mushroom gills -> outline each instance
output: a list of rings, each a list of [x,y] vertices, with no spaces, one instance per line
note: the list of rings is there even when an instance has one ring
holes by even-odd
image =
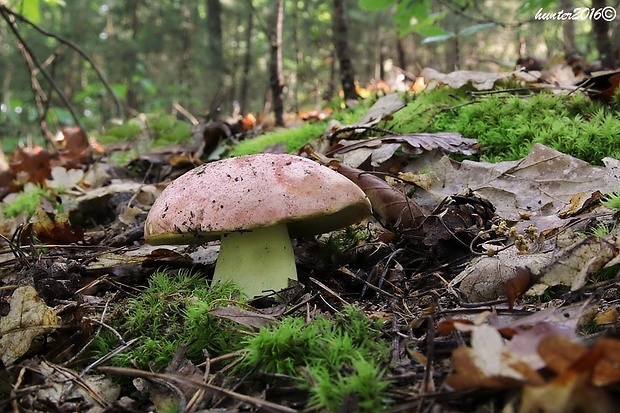
[[[235,283],[250,297],[288,288],[288,279],[298,280],[293,249],[286,224],[278,224],[273,226],[258,228],[249,231],[233,232],[222,236],[220,250],[215,269],[213,283],[231,281]]]

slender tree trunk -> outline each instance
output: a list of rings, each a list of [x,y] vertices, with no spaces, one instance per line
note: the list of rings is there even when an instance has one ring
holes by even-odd
[[[396,40],[397,59],[399,68],[400,68],[406,71],[407,69],[406,55],[403,43],[403,40],[399,35]]]
[[[595,38],[596,46],[599,53],[599,57],[605,68],[609,69],[613,67],[613,52],[609,34],[609,24],[604,18],[592,19],[592,27]],[[592,0],[592,8],[599,11],[606,7],[606,0]]]
[[[563,41],[563,48],[565,56],[571,55],[576,52],[575,41],[575,25],[573,20],[568,19],[562,21]],[[560,8],[563,10],[573,10],[573,0],[560,0]]]
[[[345,0],[333,0],[333,18],[332,22],[333,28],[333,39],[336,52],[339,62],[341,79],[345,100],[353,99],[354,100],[360,98],[355,88],[355,74],[351,58],[351,54],[349,44],[346,14]]]
[[[282,38],[284,7],[284,0],[274,0],[274,10],[272,24],[272,32],[270,38],[271,44],[270,51],[270,85],[272,96],[272,105],[275,117],[275,126],[284,126],[283,111],[283,92],[284,88],[282,54]]]
[[[181,4],[181,11],[187,24],[183,27],[179,29],[180,58],[178,64],[178,72],[177,83],[184,94],[188,95],[189,93],[190,70],[191,56],[193,48],[194,30],[194,25],[191,19],[191,10],[187,7]]]
[[[248,107],[248,87],[250,79],[249,78],[252,60],[252,43],[254,23],[253,20],[254,8],[251,0],[249,1],[246,30],[246,48],[244,57],[240,93],[240,112],[243,116],[247,113]]]
[[[299,109],[299,79],[300,63],[302,59],[302,55],[299,42],[299,21],[298,14],[299,16],[298,3],[293,1],[293,12],[292,10],[293,27],[292,36],[294,53],[295,69],[295,73],[294,78],[292,77],[288,88],[292,90],[292,105],[291,110],[296,113]]]
[[[222,78],[226,71],[223,55],[222,40],[222,21],[221,16],[222,12],[222,8],[220,0],[206,0],[207,13],[206,26],[208,50],[208,68],[211,75],[209,83],[215,87],[218,95],[221,93]]]
[[[130,8],[131,24],[130,31],[133,42],[132,46],[122,52],[123,56],[123,61],[127,69],[128,81],[128,85],[126,97],[127,101],[127,107],[133,109],[138,108],[140,104],[138,99],[137,86],[136,82],[131,79],[133,78],[137,67],[137,49],[137,38],[140,27],[140,23],[138,15],[140,4],[141,3],[137,1],[128,5]]]
[[[323,95],[323,100],[329,101],[333,98],[336,91],[336,57],[334,52],[332,51],[329,59],[330,63],[329,79],[328,80],[327,87]]]

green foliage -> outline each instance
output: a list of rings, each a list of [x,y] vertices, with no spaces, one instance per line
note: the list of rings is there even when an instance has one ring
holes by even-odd
[[[132,119],[126,122],[122,125],[110,128],[103,134],[100,140],[103,144],[107,144],[122,141],[132,141],[142,136],[147,137],[150,141],[150,146],[155,147],[182,143],[187,141],[191,136],[191,127],[188,123],[180,121],[175,116],[155,113],[142,115],[142,119]]]
[[[136,120],[131,120],[121,125],[109,128],[100,138],[101,143],[108,144],[117,142],[121,141],[130,141],[134,139],[141,133],[142,129],[138,121]]]
[[[275,327],[261,329],[258,334],[246,340],[246,352],[243,363],[244,368],[257,368],[267,372],[283,374],[298,377],[300,372],[304,372],[312,380],[299,380],[299,385],[309,387],[311,395],[308,405],[330,411],[338,411],[348,396],[357,395],[361,412],[377,412],[385,407],[384,392],[388,384],[383,378],[383,367],[388,361],[388,346],[382,339],[378,323],[374,323],[366,317],[364,313],[352,307],[347,307],[333,318],[318,316],[308,323],[301,318],[288,317]]]
[[[311,140],[321,135],[325,130],[327,126],[327,122],[310,122],[299,127],[281,130],[272,131],[252,139],[247,139],[241,142],[230,151],[230,156],[237,156],[258,153],[271,146],[281,144],[285,144],[285,151],[288,153],[292,152],[306,144]]]
[[[49,191],[45,189],[42,186],[38,185],[31,190],[20,192],[14,199],[3,206],[4,216],[8,218],[17,216],[26,210],[29,216],[33,215],[36,209],[41,203],[43,198],[50,197]]]
[[[616,138],[620,133],[620,112],[614,108],[592,100],[581,94],[574,94],[569,96],[544,93],[523,96],[508,94],[496,94],[472,100],[466,96],[465,91],[446,88],[441,88],[419,94],[408,106],[394,116],[393,130],[403,133],[425,131],[429,132],[454,131],[462,133],[464,137],[478,140],[482,148],[482,159],[489,161],[512,160],[526,156],[534,143],[541,143],[591,163],[600,164],[603,157],[620,155],[620,141]]]
[[[611,192],[607,194],[605,194],[605,198],[602,202],[602,205],[609,208],[613,209],[617,211],[620,211],[620,191],[615,191],[617,192]]]
[[[610,235],[612,230],[609,226],[603,223],[599,223],[598,225],[590,230],[590,233],[600,238],[603,237]]]
[[[235,286],[229,283],[220,283],[210,288],[203,277],[183,270],[174,275],[167,271],[159,270],[153,274],[146,289],[139,296],[119,305],[116,311],[123,312],[122,317],[115,317],[115,327],[125,339],[140,337],[138,344],[130,350],[114,358],[115,364],[123,366],[135,365],[141,368],[150,368],[163,369],[168,365],[181,344],[187,345],[187,358],[197,363],[203,360],[203,349],[213,355],[235,350],[245,335],[230,322],[208,315],[210,311],[220,306],[229,304],[240,293]],[[97,343],[96,352],[100,355],[104,355],[116,346],[116,337],[103,333]]]
[[[328,127],[328,121],[322,121],[318,122],[308,122],[299,127],[276,130],[266,133],[255,138],[243,140],[230,151],[229,156],[235,156],[253,154],[261,152],[266,148],[275,145],[284,144],[286,153],[293,152],[322,135]],[[337,109],[342,103],[341,99],[333,100],[328,106],[335,109],[334,114],[332,118],[344,124],[352,124],[362,117],[376,99],[371,98],[361,102],[355,109]]]

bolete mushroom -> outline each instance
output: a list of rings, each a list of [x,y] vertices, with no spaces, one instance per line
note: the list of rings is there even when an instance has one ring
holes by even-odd
[[[361,189],[351,181],[333,170],[308,159],[294,155],[265,153],[231,158],[201,165],[174,180],[155,201],[145,222],[145,240],[151,244],[195,244],[217,239],[222,239],[214,275],[214,282],[231,280],[238,284],[249,297],[271,290],[278,291],[288,286],[288,278],[297,280],[297,275],[291,237],[324,233],[358,222],[370,214],[370,203]]]

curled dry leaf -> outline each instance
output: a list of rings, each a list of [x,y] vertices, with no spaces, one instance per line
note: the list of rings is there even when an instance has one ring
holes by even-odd
[[[63,213],[57,213],[51,218],[41,207],[37,207],[33,216],[31,225],[24,230],[24,235],[28,235],[28,229],[31,229],[39,240],[45,243],[64,244],[74,243],[82,240],[84,236],[84,232],[82,228],[74,227],[69,220],[68,216]]]
[[[120,386],[113,379],[100,375],[88,374],[84,375],[66,368],[44,361],[39,364],[29,363],[29,370],[33,373],[39,375],[43,384],[35,388],[32,397],[37,401],[33,400],[33,404],[47,407],[43,410],[52,411],[78,411],[86,413],[100,413],[112,408],[112,404],[117,400],[120,394]]]
[[[58,318],[52,309],[48,307],[39,297],[35,289],[29,286],[24,286],[16,289],[13,293],[10,302],[10,308],[9,312],[6,316],[0,317],[0,357],[5,365],[9,365],[28,351],[33,341],[37,336],[46,332],[50,329],[58,326]]]
[[[393,93],[382,97],[375,102],[362,118],[357,121],[353,126],[372,126],[378,124],[380,121],[396,112],[406,106],[399,93]]]
[[[58,190],[62,189],[66,190],[71,189],[79,183],[81,182],[84,177],[84,171],[80,169],[67,169],[62,166],[54,166],[51,170],[52,180],[46,180],[47,186]]]
[[[77,126],[68,126],[60,129],[55,138],[59,150],[61,162],[65,165],[75,167],[79,165],[87,163],[90,159],[92,151],[90,142],[84,130]]]
[[[404,229],[415,227],[427,216],[428,212],[421,207],[414,201],[401,192],[389,185],[385,180],[365,171],[353,168],[333,160],[330,164],[335,167],[343,175],[352,181],[362,189],[369,199],[374,213],[378,215],[385,225],[395,228]]]
[[[551,335],[542,340],[538,348],[540,354],[549,369],[557,374],[553,380],[543,385],[535,386],[527,385],[524,389],[519,413],[546,413],[582,411],[607,413],[615,411],[612,401],[607,391],[600,386],[616,382],[620,379],[620,371],[617,367],[617,358],[620,348],[620,341],[611,339],[601,339],[590,349],[560,336]]]
[[[49,176],[51,171],[50,158],[49,152],[40,146],[21,148],[12,153],[9,165],[14,174],[18,177],[19,182],[23,184],[27,182],[38,183],[44,183]]]
[[[541,376],[528,364],[527,360],[521,358],[506,347],[506,341],[502,337],[497,329],[486,324],[476,326],[469,326],[472,332],[471,347],[460,347],[453,351],[452,360],[454,371],[446,380],[447,384],[457,390],[461,390],[481,387],[486,388],[505,388],[519,386],[526,382],[540,384],[544,382]]]
[[[276,318],[270,315],[255,311],[252,311],[232,306],[223,307],[217,308],[209,312],[209,314],[221,318],[233,321],[247,327],[255,329],[271,325],[276,322]]]
[[[493,300],[506,295],[506,282],[516,276],[518,267],[527,267],[534,272],[538,271],[548,264],[551,257],[551,253],[545,253],[522,255],[518,254],[517,249],[513,247],[500,252],[494,256],[490,257],[485,256],[475,259],[469,263],[465,269],[450,282],[451,287],[460,283],[460,291],[468,300],[473,302]]]
[[[564,249],[558,254],[554,258],[547,266],[539,271],[537,277],[536,285],[529,290],[529,293],[542,293],[547,287],[561,284],[571,287],[572,292],[584,286],[588,278],[600,270],[618,254],[618,244],[619,240],[614,237],[608,239],[591,235],[578,241],[574,244]]]
[[[369,158],[371,165],[375,167],[379,166],[394,156],[399,149],[408,154],[416,154],[439,149],[446,153],[458,153],[466,155],[475,154],[479,148],[477,140],[464,138],[460,133],[450,132],[443,133],[421,133],[374,138],[358,141],[350,141],[342,140],[338,143],[339,147],[329,153],[336,157],[342,157],[344,162],[353,167],[358,167]]]
[[[521,71],[490,73],[486,72],[461,70],[445,74],[431,68],[423,68],[421,75],[429,90],[441,85],[446,85],[458,89],[466,85],[470,85],[477,90],[488,90],[492,89],[497,81],[503,79],[507,80],[511,79],[531,83],[537,82],[540,77],[540,73],[534,72],[525,72]]]

